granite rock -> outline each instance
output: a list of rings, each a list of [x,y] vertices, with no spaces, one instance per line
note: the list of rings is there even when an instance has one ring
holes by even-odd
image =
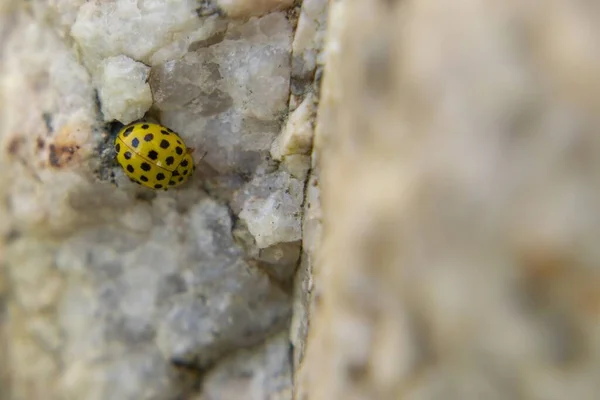
[[[278,281],[291,280],[300,252],[300,229],[303,182],[284,172],[268,153],[287,115],[293,28],[283,12],[261,13],[259,17],[233,21],[221,15],[198,16],[196,1],[172,2],[155,1],[25,2],[8,0],[0,5],[0,259],[0,383],[6,400],[29,398],[60,399],[175,399],[198,394],[199,381],[210,374],[210,393],[240,376],[233,364],[266,363],[265,373],[280,373],[281,385],[259,377],[251,382],[258,392],[271,393],[278,387],[289,398],[291,375],[286,340],[292,305],[290,288]],[[109,155],[117,123],[104,124],[111,117],[125,122],[144,113],[178,132],[194,150],[199,171],[180,189],[156,193],[126,180]],[[257,225],[270,240],[248,249],[233,236],[242,208],[259,209],[251,200],[269,202],[270,184],[277,201],[270,203],[274,211],[280,200],[290,215],[272,236],[256,218],[247,220],[254,231]],[[149,104],[148,85],[153,95],[152,108]],[[239,207],[234,209],[235,199],[242,199]],[[142,78],[150,69],[148,84]]]
[[[108,122],[116,120],[124,124],[128,124],[142,118],[152,105],[152,93],[147,82],[150,68],[125,56],[121,55],[104,59],[99,67],[97,88],[103,114],[104,121]]]

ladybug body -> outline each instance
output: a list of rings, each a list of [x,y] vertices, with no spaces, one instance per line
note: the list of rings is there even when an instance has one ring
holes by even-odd
[[[148,188],[165,190],[178,186],[186,181],[195,169],[193,158],[191,154],[192,149],[187,148],[180,136],[170,129],[157,124],[146,122],[138,122],[123,127],[117,136],[114,143],[117,161],[123,168],[128,177],[133,181]]]

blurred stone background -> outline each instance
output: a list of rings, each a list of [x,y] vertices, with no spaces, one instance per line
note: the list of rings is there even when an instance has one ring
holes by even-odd
[[[2,0],[0,12],[0,399],[318,399],[597,399],[600,392],[600,303],[598,251],[600,152],[598,83],[600,10],[592,1],[530,1],[256,0],[162,1]],[[130,183],[111,161],[110,145],[116,119],[124,124],[145,116],[171,127],[194,149],[199,171],[182,189],[155,193]]]

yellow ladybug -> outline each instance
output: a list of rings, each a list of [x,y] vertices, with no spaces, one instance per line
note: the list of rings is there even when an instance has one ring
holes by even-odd
[[[180,136],[170,129],[157,124],[146,122],[138,122],[123,127],[115,139],[116,159],[131,180],[141,185],[154,189],[162,189],[166,190],[184,183],[195,170],[194,161],[191,153],[193,149],[187,148]]]

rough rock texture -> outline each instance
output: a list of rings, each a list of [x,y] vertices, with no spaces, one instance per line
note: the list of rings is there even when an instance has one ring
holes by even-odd
[[[2,400],[33,399],[149,399],[216,398],[227,389],[228,399],[290,399],[292,375],[288,330],[292,307],[291,279],[299,260],[304,177],[292,174],[268,156],[274,139],[279,135],[288,112],[294,20],[285,11],[284,3],[253,18],[233,21],[219,14],[200,15],[197,1],[74,1],[28,2],[16,0],[0,3],[0,396]],[[105,124],[104,118],[129,119],[130,102],[148,101],[148,85],[154,99],[146,116],[175,129],[194,150],[198,171],[181,189],[157,193],[126,181],[120,167],[111,163],[111,143],[118,124]],[[149,80],[126,81],[124,64],[136,66],[140,77],[149,71]],[[149,103],[133,111],[142,115]]]
[[[305,351],[297,375],[295,398],[315,400],[348,399],[597,399],[600,392],[599,279],[600,175],[599,58],[599,12],[594,2],[545,2],[542,13],[537,1],[359,1],[331,3],[326,63],[315,143],[319,156],[323,227],[321,244],[305,286],[312,291],[314,304],[309,331]]]
[[[243,351],[235,356],[225,360],[216,368],[207,375],[204,381],[204,395],[201,400],[225,400],[241,398],[251,400],[284,400],[291,399],[292,392],[291,377],[291,364],[289,356],[290,346],[287,335],[276,335],[265,346],[251,351]],[[239,393],[245,393],[244,397],[239,397]]]
[[[213,24],[206,24],[196,15],[195,8],[198,3],[194,0],[170,1],[155,0],[135,1],[92,1],[79,5],[73,4],[77,15],[70,32],[77,45],[84,64],[94,73],[101,60],[112,56],[125,55],[135,60],[148,64],[153,64],[153,58],[161,49],[171,47],[181,41],[189,40],[189,35],[210,35],[215,28]],[[50,10],[56,9],[64,1],[53,5]]]
[[[283,13],[279,12],[259,18],[255,17],[246,22],[231,22],[226,32],[207,42],[196,43],[184,57],[168,61],[152,69],[150,83],[154,95],[156,111],[160,113],[163,122],[190,140],[189,144],[198,148],[198,156],[206,152],[204,159],[221,175],[235,173],[252,174],[255,170],[271,168],[267,157],[271,144],[279,132],[282,118],[286,112],[289,92],[292,27]]]
[[[295,370],[299,370],[304,356],[311,312],[315,297],[313,276],[315,272],[317,251],[321,245],[322,231],[322,211],[320,197],[320,168],[315,151],[310,156],[304,154],[308,142],[313,143],[315,123],[309,116],[317,106],[314,102],[318,97],[320,86],[320,76],[323,69],[323,62],[325,27],[329,30],[334,30],[338,25],[335,20],[331,20],[330,25],[326,24],[329,7],[329,0],[305,0],[302,5],[293,45],[292,70],[292,81],[290,101],[290,109],[294,109],[282,133],[273,144],[271,151],[275,158],[282,156],[282,167],[294,176],[308,174],[303,207],[302,234],[302,254],[293,284],[294,288],[293,316],[290,328],[290,340],[294,347],[293,358]],[[304,390],[302,386],[296,391],[295,397]],[[334,31],[331,35],[334,39],[339,32]],[[322,121],[319,128],[328,128]],[[323,113],[319,115],[326,118],[327,114]],[[329,52],[334,52],[335,46]]]
[[[99,99],[101,103],[104,121],[108,122],[116,120],[124,124],[128,124],[133,121],[141,119],[152,105],[152,93],[147,82],[150,68],[125,56],[121,55],[104,59],[99,69],[99,79],[97,83]]]
[[[329,2],[328,0],[303,0],[300,14],[298,19],[298,23],[292,46],[292,84],[291,88],[292,96],[292,104],[296,97],[303,98],[304,94],[312,92],[313,79],[318,65],[323,66],[323,53],[322,51],[326,33]]]
[[[255,16],[259,16],[273,11],[286,9],[292,6],[295,0],[212,0],[217,4],[215,5],[228,16],[232,18],[245,18]]]

